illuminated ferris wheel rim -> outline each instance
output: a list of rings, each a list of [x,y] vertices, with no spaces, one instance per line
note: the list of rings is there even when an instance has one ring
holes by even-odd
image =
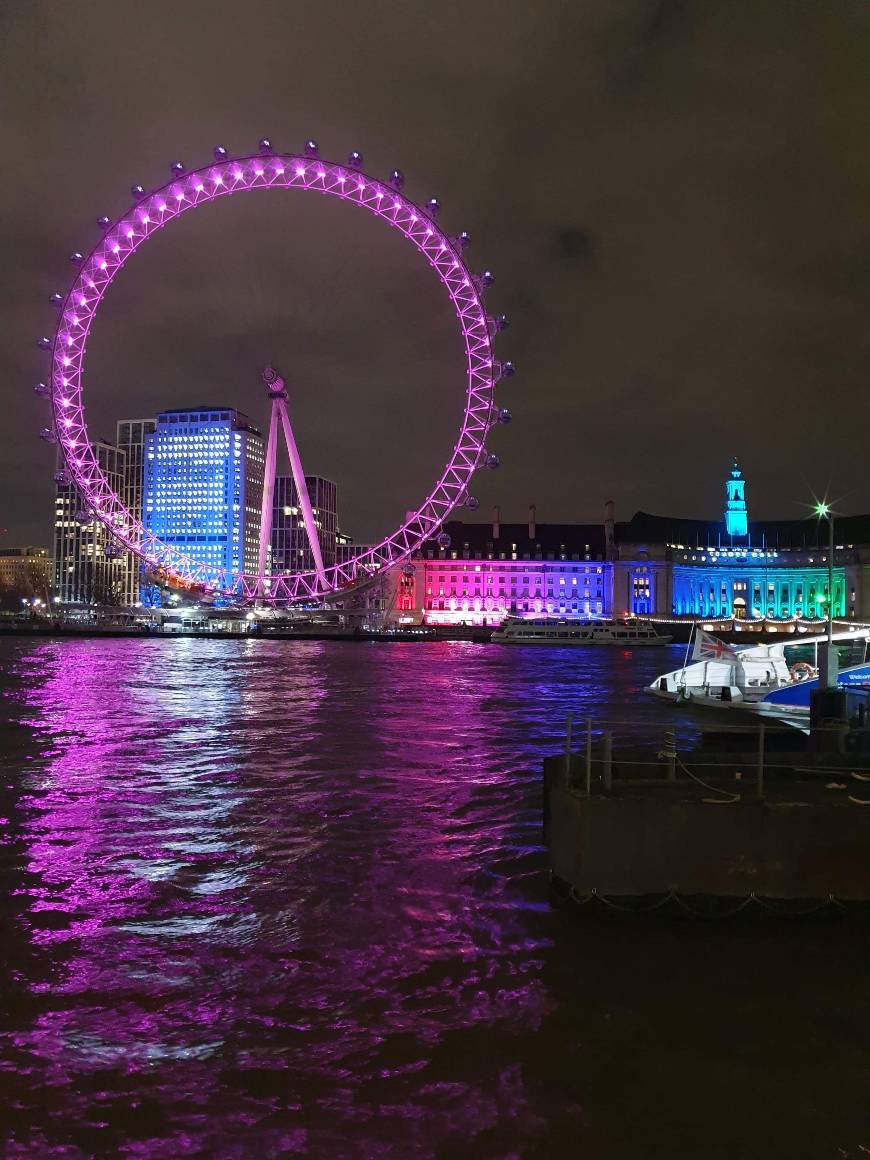
[[[512,364],[494,361],[492,337],[507,321],[488,316],[481,299],[491,275],[474,276],[462,258],[468,234],[450,237],[435,224],[440,204],[434,198],[422,208],[403,196],[403,175],[395,170],[386,184],[363,173],[361,155],[352,152],[347,165],[320,160],[315,142],[308,142],[303,154],[276,153],[264,139],[258,153],[232,159],[221,146],[216,147],[214,163],[188,173],[180,162],[172,163],[173,179],[149,194],[140,186],[133,186],[134,205],[116,221],[98,219],[104,235],[87,255],[77,252],[70,256],[79,271],[66,296],[52,296],[61,311],[53,338],[40,339],[40,346],[51,351],[50,387],[37,391],[51,395],[53,427],[43,432],[59,444],[65,466],[89,513],[104,524],[115,540],[144,560],[146,567],[183,586],[249,599],[262,598],[281,603],[334,597],[410,556],[435,534],[452,510],[461,502],[477,507],[467,488],[474,473],[481,466],[498,467],[498,457],[486,452],[485,439],[496,420],[509,421],[510,412],[495,408],[494,387],[499,378],[513,372]],[[260,188],[308,189],[364,207],[404,235],[426,259],[446,287],[460,324],[466,353],[466,402],[459,435],[448,463],[425,501],[396,531],[357,556],[323,570],[269,575],[217,571],[174,547],[162,542],[130,513],[110,485],[94,454],[84,417],[82,375],[87,336],[104,294],[125,262],[152,234],[194,207],[228,194]]]

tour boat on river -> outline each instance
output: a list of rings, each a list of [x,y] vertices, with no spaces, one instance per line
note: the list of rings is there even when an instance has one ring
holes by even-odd
[[[684,666],[659,676],[649,687],[649,692],[660,698],[706,708],[738,708],[762,715],[784,718],[809,716],[810,692],[819,684],[819,645],[826,642],[826,635],[799,636],[789,641],[733,647],[698,629],[693,633],[694,649],[690,658],[688,646]],[[848,689],[870,687],[870,629],[864,627],[855,631],[833,633],[833,640],[839,655],[838,685]]]
[[[658,633],[652,625],[632,621],[614,620],[572,620],[545,618],[530,621],[509,616],[492,635],[492,643],[520,645],[602,646],[634,647],[667,645],[672,638]]]

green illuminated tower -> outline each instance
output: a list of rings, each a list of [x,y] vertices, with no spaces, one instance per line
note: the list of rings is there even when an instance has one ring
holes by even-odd
[[[726,482],[726,492],[727,500],[725,514],[726,533],[732,537],[746,537],[748,533],[748,519],[744,493],[745,483],[735,457],[733,464],[730,477]]]

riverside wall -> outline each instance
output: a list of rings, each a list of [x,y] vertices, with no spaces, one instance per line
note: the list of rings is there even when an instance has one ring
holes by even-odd
[[[870,786],[861,784],[853,801],[847,788],[830,801],[813,800],[814,794],[795,793],[792,800],[757,800],[750,792],[744,801],[730,802],[710,794],[710,801],[682,791],[681,785],[626,789],[615,795],[589,795],[550,779],[546,792],[545,817],[551,874],[585,897],[593,892],[610,897],[665,894],[804,899],[870,900],[870,806],[857,803],[870,796]]]

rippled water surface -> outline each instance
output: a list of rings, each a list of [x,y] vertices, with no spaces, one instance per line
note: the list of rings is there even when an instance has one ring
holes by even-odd
[[[711,924],[598,918],[550,907],[540,839],[541,759],[561,745],[566,713],[620,716],[627,732],[665,724],[672,710],[638,693],[655,674],[678,663],[676,650],[527,650],[465,644],[170,640],[14,641],[0,640],[0,1119],[9,1157],[367,1156],[776,1157],[861,1157],[870,1149],[870,1017],[867,927],[852,922]]]

